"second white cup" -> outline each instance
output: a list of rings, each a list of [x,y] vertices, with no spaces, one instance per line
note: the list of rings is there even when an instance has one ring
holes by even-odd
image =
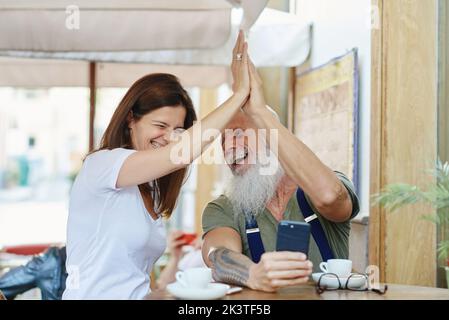
[[[192,269],[187,269],[183,271],[178,271],[175,276],[177,281],[184,287],[197,288],[201,289],[206,288],[208,284],[212,282],[212,276],[211,269],[207,268],[190,268]]]
[[[320,265],[320,269],[325,273],[331,273],[335,274],[339,277],[348,277],[351,275],[352,269],[352,262],[351,260],[341,259],[330,259],[326,262],[321,262]]]

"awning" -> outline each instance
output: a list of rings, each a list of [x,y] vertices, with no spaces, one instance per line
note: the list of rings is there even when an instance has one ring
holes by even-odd
[[[20,87],[24,88],[47,87],[89,87],[89,62],[85,61],[33,59],[6,58],[0,57],[0,87]],[[117,63],[105,63],[101,62],[96,64],[96,87],[129,87],[138,79],[146,74],[160,72],[174,74],[179,78],[184,86],[189,87],[215,88],[225,83],[230,83],[230,73],[227,68],[218,66],[161,65],[147,64]]]
[[[227,66],[230,62],[232,49],[239,29],[245,18],[245,12],[241,9],[233,9],[230,30],[224,36],[217,32],[213,40],[206,44],[209,33],[205,31],[209,29],[209,24],[213,30],[216,21],[208,21],[200,31],[191,31],[182,34],[183,41],[179,40],[178,48],[167,50],[155,50],[157,43],[162,44],[160,38],[164,38],[166,42],[163,46],[168,46],[168,42],[173,42],[172,46],[176,46],[177,39],[180,35],[165,29],[156,24],[151,28],[158,33],[151,33],[142,39],[129,29],[127,34],[120,28],[104,30],[99,23],[98,28],[91,27],[92,38],[98,37],[98,43],[90,41],[71,51],[58,50],[58,46],[50,50],[36,50],[45,46],[41,37],[41,33],[35,33],[34,37],[25,33],[26,28],[21,25],[35,24],[24,20],[15,20],[8,24],[1,17],[10,10],[1,9],[0,14],[0,55],[31,58],[81,60],[108,62],[118,62],[164,64],[199,65],[216,65]],[[295,15],[271,9],[265,8],[260,15],[248,33],[249,50],[254,62],[258,66],[296,66],[302,63],[310,51],[310,35],[309,24],[301,21]],[[119,38],[124,42],[119,46],[119,39],[113,43],[115,50],[97,50],[101,43],[105,49],[106,44],[113,45],[101,39],[110,39],[117,29],[125,35]],[[65,35],[58,37],[52,37],[54,42],[61,43],[60,46],[67,49],[75,45],[71,36]],[[191,24],[196,20],[200,20],[205,10],[191,10],[189,14],[189,20],[184,20],[182,26]],[[136,45],[133,39],[139,39],[140,43],[148,45],[154,43],[152,50],[129,50]],[[188,42],[196,49],[183,49],[184,44]],[[264,4],[265,0],[253,0],[259,3],[254,10]],[[166,10],[174,16],[179,15],[178,11]],[[229,24],[223,21],[219,23],[229,26]],[[83,51],[83,45],[90,49]],[[26,50],[19,49],[26,47],[33,48]],[[230,13],[230,9],[221,9]],[[199,41],[200,35],[205,38]],[[22,14],[20,9],[17,14]],[[82,23],[80,29],[84,27]],[[172,1],[163,1],[168,3]],[[80,19],[84,17],[83,13]]]
[[[221,47],[229,37],[231,28],[231,8],[240,6],[244,8],[245,16],[244,21],[247,28],[251,27],[266,4],[267,0],[242,0],[238,1],[216,0],[50,0],[0,0],[0,50],[11,50],[41,52],[77,52],[100,51],[104,52],[164,50],[177,49],[207,49]]]
[[[130,51],[91,51],[55,52],[12,50],[0,51],[0,82],[0,86],[33,87],[72,86],[88,86],[88,61],[97,61],[97,87],[127,87],[144,74],[155,72],[169,72],[177,75],[186,86],[214,87],[230,81],[229,68],[232,51],[238,31],[242,24],[251,24],[250,19],[259,13],[244,17],[243,9],[232,9],[230,34],[223,45],[216,48]],[[265,8],[248,33],[249,51],[257,67],[278,66],[297,66],[304,62],[310,52],[310,24],[298,20],[297,16],[276,10]],[[193,3],[197,5],[209,3],[210,1],[158,1],[162,3]],[[8,29],[7,37],[11,38],[21,32]],[[230,5],[227,1],[211,1],[214,5],[220,3],[225,7]],[[153,3],[153,10],[157,1],[140,1],[139,3]],[[18,0],[15,4],[34,2]],[[4,37],[4,29],[0,29],[0,38]],[[265,0],[252,0],[264,5]],[[113,5],[124,1],[111,1]],[[93,0],[92,5],[99,2]],[[7,2],[0,0],[0,4]],[[242,6],[246,3],[242,0]]]

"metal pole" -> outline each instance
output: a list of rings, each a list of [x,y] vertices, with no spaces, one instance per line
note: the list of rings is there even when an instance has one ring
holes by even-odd
[[[95,148],[94,144],[95,140],[94,131],[95,116],[96,106],[96,63],[94,62],[89,62],[89,77],[90,99],[90,104],[89,127],[89,152],[90,152]]]

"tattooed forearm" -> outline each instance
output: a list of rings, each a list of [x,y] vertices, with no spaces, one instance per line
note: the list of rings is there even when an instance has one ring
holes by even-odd
[[[212,270],[213,278],[217,281],[232,284],[238,285],[247,286],[247,282],[249,277],[249,269],[253,262],[249,258],[242,254],[230,250],[226,248],[221,247],[212,251],[209,256],[209,260],[211,261],[212,265]]]

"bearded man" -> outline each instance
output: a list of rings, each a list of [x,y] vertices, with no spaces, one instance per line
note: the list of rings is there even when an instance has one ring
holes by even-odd
[[[248,287],[252,289],[271,292],[283,287],[297,285],[307,282],[312,271],[318,271],[320,262],[333,258],[347,259],[349,254],[348,245],[351,219],[359,213],[359,203],[352,182],[341,173],[332,171],[299,139],[280,123],[275,114],[267,107],[263,96],[262,83],[252,62],[250,62],[251,94],[247,103],[228,125],[222,138],[222,147],[226,161],[232,173],[232,178],[227,186],[225,194],[209,203],[204,210],[202,219],[204,243],[202,249],[203,258],[212,271],[216,281]],[[312,235],[310,239],[309,256],[296,252],[275,252],[278,223],[282,220],[309,222],[312,226]],[[257,133],[257,129],[274,130],[277,134],[277,144],[267,138],[262,140],[256,133],[257,144],[244,133],[253,130]],[[277,163],[277,169],[270,174],[263,174],[267,162],[260,159],[268,159],[270,164]],[[238,57],[242,49],[238,41],[233,55]],[[240,60],[233,59],[232,71]]]

